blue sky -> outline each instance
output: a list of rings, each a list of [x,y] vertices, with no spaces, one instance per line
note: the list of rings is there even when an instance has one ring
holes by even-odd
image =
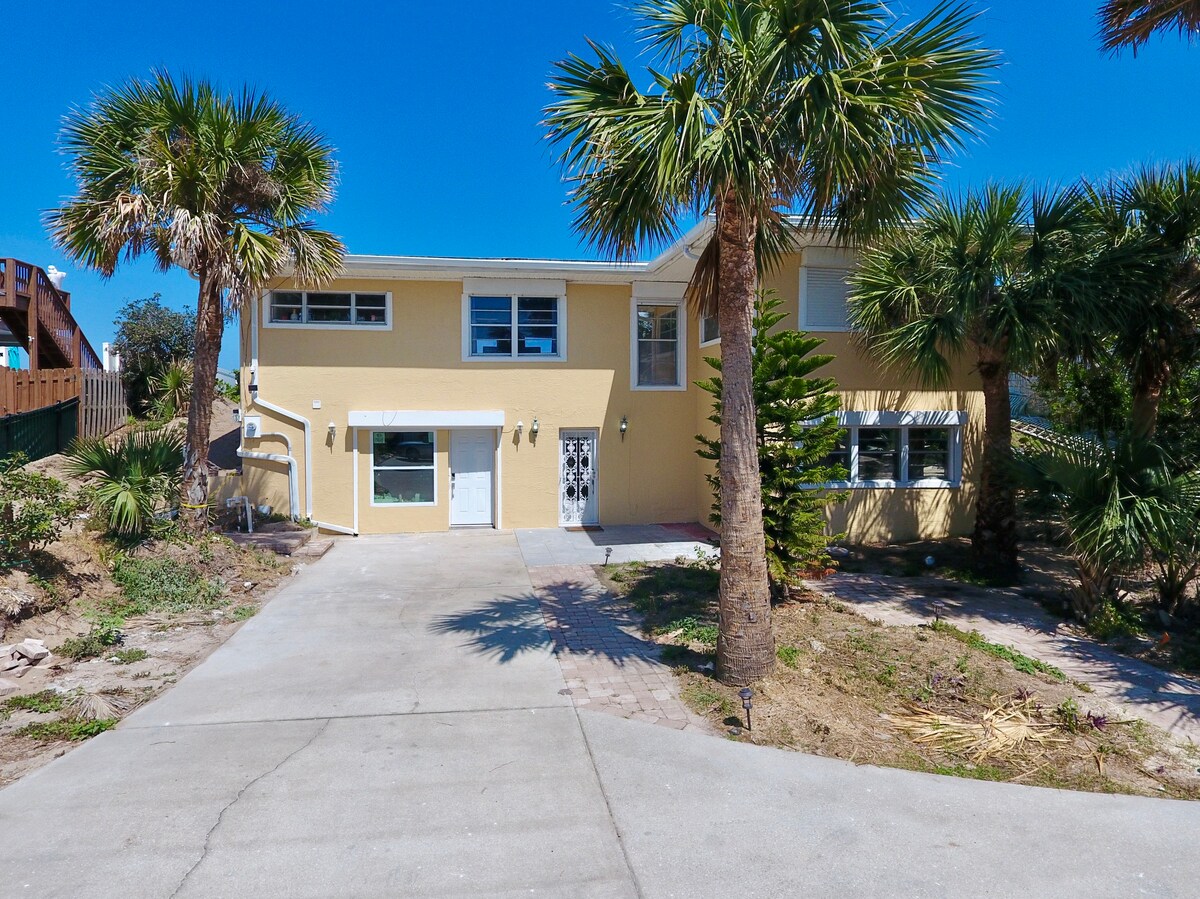
[[[101,14],[94,2],[60,1],[10,4],[5,13],[10,38],[0,59],[6,129],[0,144],[0,254],[67,269],[74,309],[95,346],[112,337],[114,313],[125,300],[160,292],[171,306],[195,305],[195,286],[184,273],[160,274],[147,264],[125,266],[109,281],[65,264],[40,225],[40,214],[72,190],[54,143],[62,114],[103,87],[162,66],[236,87],[248,82],[268,91],[323,130],[337,149],[342,174],[337,200],[324,221],[355,253],[593,257],[571,231],[565,189],[538,127],[551,61],[584,48],[583,36],[614,44],[627,60],[637,53],[624,8],[611,2],[460,2],[448,18],[444,5],[395,0],[391,3],[209,0],[202,4],[171,2]],[[985,43],[1005,54],[996,89],[997,107],[984,141],[972,146],[946,175],[951,188],[995,178],[1064,182],[1200,152],[1200,117],[1193,112],[1200,89],[1200,49],[1172,36],[1152,43],[1136,57],[1109,58],[1097,51],[1093,14],[1100,0],[995,0],[991,6],[975,2]],[[897,14],[924,12],[933,2],[911,0],[889,4]],[[228,340],[221,364],[236,365],[236,346]]]

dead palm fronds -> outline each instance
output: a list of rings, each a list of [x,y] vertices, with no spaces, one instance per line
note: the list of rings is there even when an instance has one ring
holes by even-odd
[[[908,714],[892,718],[893,722],[917,744],[928,745],[948,753],[964,755],[976,763],[991,757],[1012,755],[1026,750],[1071,742],[1062,732],[1059,724],[1038,720],[1040,716],[1031,698],[1018,697],[1000,702],[994,699],[991,707],[977,720],[915,708]]]
[[[84,689],[80,689],[72,694],[66,703],[66,712],[75,719],[88,721],[120,718],[136,704],[134,699],[123,692],[111,691],[90,692]]]

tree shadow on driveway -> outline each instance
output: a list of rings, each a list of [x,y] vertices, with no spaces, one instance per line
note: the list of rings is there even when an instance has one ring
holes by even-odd
[[[568,654],[576,658],[602,659],[621,667],[636,661],[661,666],[661,646],[641,636],[641,619],[628,604],[613,597],[598,583],[563,577],[540,583],[533,594],[501,596],[471,608],[440,616],[429,625],[436,634],[460,634],[468,637],[465,645],[474,652],[507,664],[523,653],[544,651],[549,647],[557,657]]]

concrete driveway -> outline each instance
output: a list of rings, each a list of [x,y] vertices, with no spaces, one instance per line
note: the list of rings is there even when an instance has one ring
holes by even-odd
[[[324,560],[291,580],[260,614],[164,697],[134,714],[121,725],[0,792],[0,894],[20,897],[394,896],[1194,896],[1199,872],[1200,805],[979,783],[872,768],[754,747],[575,709],[569,702],[522,556],[511,533],[466,533],[341,541]]]

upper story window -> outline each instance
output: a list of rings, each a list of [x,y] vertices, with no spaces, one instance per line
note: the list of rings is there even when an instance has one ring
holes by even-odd
[[[965,423],[965,412],[865,412],[849,411],[836,416],[845,429],[841,440],[827,461],[842,467],[850,474],[844,485],[854,487],[955,487],[960,483],[962,467],[962,428]]]
[[[387,293],[274,291],[269,294],[267,324],[286,325],[388,327],[390,323],[390,297]]]
[[[469,295],[467,303],[468,322],[467,355],[471,358],[493,359],[516,358],[561,358],[564,354],[562,326],[562,298],[515,295],[501,296]]]
[[[677,388],[682,384],[681,304],[660,302],[636,302],[635,307],[634,325],[635,355],[635,386],[643,388]]]
[[[847,279],[849,271],[846,267],[810,266],[801,267],[800,286],[801,327],[806,330],[817,331],[849,331],[849,322],[847,302],[849,291]]]

